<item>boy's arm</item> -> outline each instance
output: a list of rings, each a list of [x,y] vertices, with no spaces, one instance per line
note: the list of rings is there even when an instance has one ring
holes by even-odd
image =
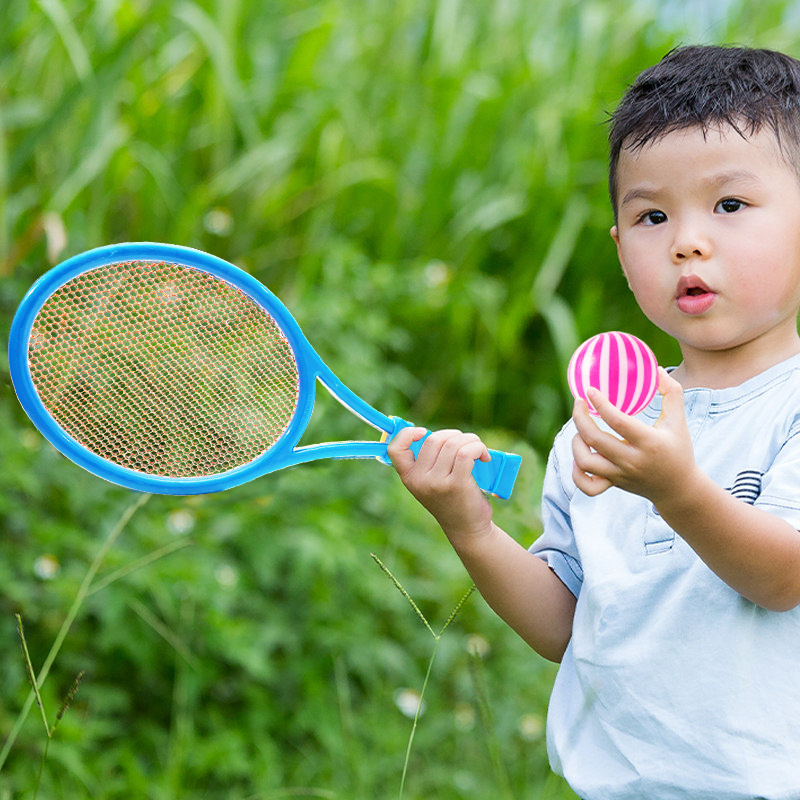
[[[718,576],[744,597],[765,608],[776,611],[788,610],[800,604],[800,534],[788,522],[739,500],[710,479],[696,464],[685,415],[681,386],[662,369],[660,389],[663,395],[662,415],[652,428],[620,412],[599,393],[592,392],[590,399],[602,418],[623,440],[601,430],[591,418],[585,403],[577,401],[573,417],[579,433],[572,442],[575,465],[573,477],[578,488],[590,495],[597,495],[613,485],[648,498],[662,517]]]
[[[496,613],[543,657],[560,662],[571,635],[575,598],[545,562],[527,551],[493,522],[491,504],[475,483],[471,474],[475,459],[490,460],[487,449],[477,436],[456,431],[440,431],[428,436],[415,460],[409,448],[412,442],[424,437],[425,429],[409,428],[400,431],[388,447],[389,456],[403,483],[425,508],[436,518],[483,596]]]

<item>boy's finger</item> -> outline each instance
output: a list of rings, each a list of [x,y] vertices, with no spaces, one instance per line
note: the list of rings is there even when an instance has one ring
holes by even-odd
[[[405,471],[414,465],[415,457],[410,448],[413,443],[423,438],[427,432],[426,428],[416,427],[407,427],[400,430],[389,443],[387,447],[387,454],[393,466],[399,471]]]
[[[596,497],[611,488],[614,485],[607,479],[581,472],[577,467],[573,467],[573,480],[577,488],[586,495],[592,497]]]
[[[614,485],[609,479],[585,470],[579,465],[580,457],[573,461],[572,477],[576,487],[589,496],[596,496],[602,493]],[[573,452],[575,452],[578,443],[573,441]],[[588,448],[583,442],[582,444],[588,452]],[[581,438],[576,436],[576,440]]]
[[[585,443],[590,447],[613,460],[622,454],[620,437],[601,429],[594,418],[590,415],[587,402],[581,400],[576,400],[573,412],[573,419],[579,434]],[[591,398],[593,405],[595,398]],[[612,427],[611,423],[605,420]]]
[[[486,447],[477,435],[458,431],[441,432],[441,440],[438,433],[428,453],[419,452],[418,461],[425,455],[425,465],[432,469],[436,467],[441,476],[454,475],[464,476],[470,474],[476,460],[490,460],[490,456]],[[437,448],[435,452],[435,459],[433,459],[434,448]]]
[[[623,439],[632,442],[636,442],[639,434],[648,429],[644,423],[618,409],[607,397],[596,389],[592,388],[587,390],[587,395],[603,421]]]
[[[613,463],[602,454],[592,447],[579,434],[573,437],[572,446],[573,461],[580,471],[587,474],[604,476],[608,474],[613,467]]]
[[[461,432],[457,430],[447,429],[442,429],[429,434],[416,454],[416,461],[421,467],[429,470],[439,461],[442,453],[447,450],[450,442],[456,437],[460,436]]]
[[[469,435],[464,437],[455,452],[453,462],[453,473],[459,475],[465,476],[471,474],[476,461],[490,461],[491,457],[485,444],[476,436]]]

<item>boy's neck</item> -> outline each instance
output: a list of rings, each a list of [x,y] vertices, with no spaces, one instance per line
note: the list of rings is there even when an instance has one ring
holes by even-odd
[[[699,351],[682,347],[684,362],[671,374],[685,389],[696,388],[722,389],[737,386],[795,355],[800,354],[800,337],[792,342],[787,342],[783,348],[767,348],[754,353],[749,347],[720,351]]]

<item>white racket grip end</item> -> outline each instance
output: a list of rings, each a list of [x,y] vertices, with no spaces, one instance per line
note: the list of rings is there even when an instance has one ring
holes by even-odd
[[[473,478],[481,489],[502,499],[508,499],[511,495],[517,475],[521,465],[521,457],[518,455],[490,449],[491,462],[476,461],[472,471]],[[385,435],[384,441],[388,444],[401,429],[412,426],[412,424],[397,417],[391,417],[395,424],[394,429]],[[429,431],[425,436],[411,445],[410,449],[416,458],[424,441],[430,433]],[[379,459],[386,463],[390,463],[387,455]]]

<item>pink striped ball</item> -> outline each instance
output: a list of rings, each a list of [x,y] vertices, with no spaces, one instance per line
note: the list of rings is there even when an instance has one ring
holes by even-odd
[[[592,413],[597,413],[586,396],[586,388],[593,387],[598,389],[609,399],[611,403],[626,414],[636,415],[648,405],[656,392],[658,384],[657,360],[648,346],[638,338],[629,334],[615,331],[598,334],[580,345],[571,358],[568,369],[568,381],[571,392],[575,397],[586,400]]]

